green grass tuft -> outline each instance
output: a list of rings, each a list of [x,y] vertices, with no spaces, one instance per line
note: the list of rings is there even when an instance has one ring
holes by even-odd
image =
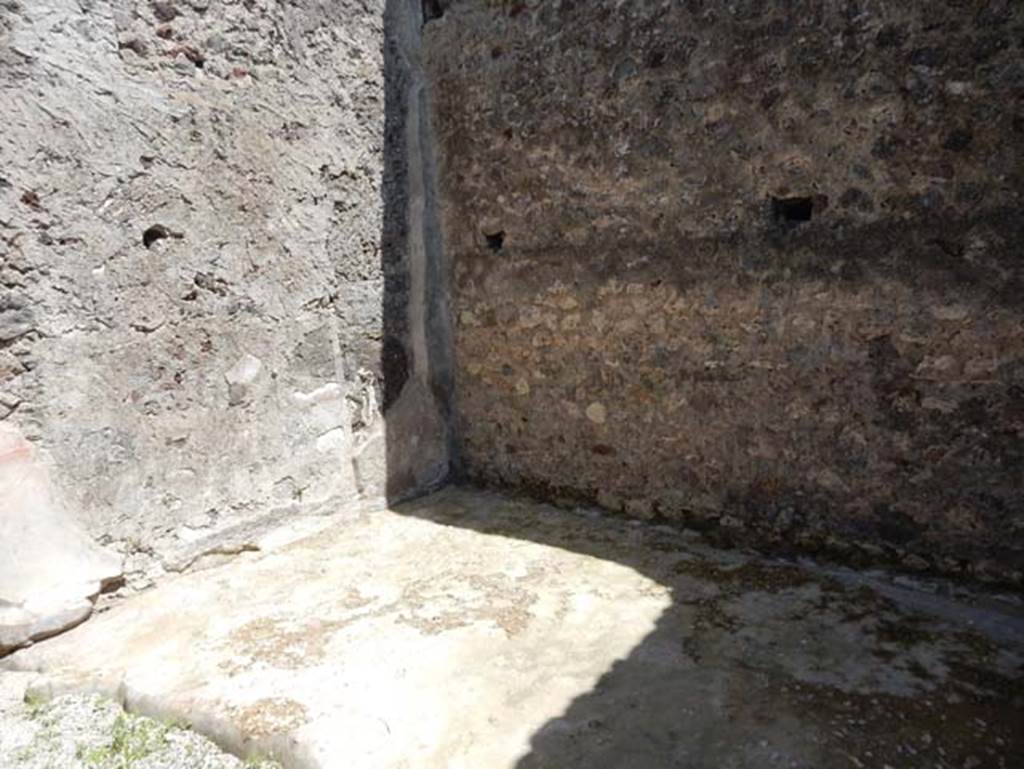
[[[110,744],[79,750],[77,757],[89,767],[96,769],[130,769],[143,759],[167,747],[167,735],[172,727],[149,719],[136,717],[126,714],[119,714],[113,724]]]

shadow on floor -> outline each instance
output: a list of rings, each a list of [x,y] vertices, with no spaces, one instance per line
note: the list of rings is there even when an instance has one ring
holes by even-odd
[[[685,533],[626,523],[597,527],[583,514],[565,526],[567,512],[497,500],[501,513],[475,511],[454,492],[398,506],[398,512],[438,523],[560,548],[628,566],[670,589],[672,602],[649,635],[561,714],[538,729],[516,769],[659,769],[697,767],[1005,767],[1024,752],[1024,700],[1018,692],[1024,633],[1019,619],[1007,620],[1011,636],[995,640],[970,630],[964,609],[949,603],[943,620],[913,612],[872,591],[802,567],[707,550]],[[430,142],[410,131],[410,87],[418,63],[410,59],[408,28],[396,29],[396,20],[417,13],[418,0],[387,0],[385,57],[386,105],[382,271],[384,276],[382,378],[384,411],[392,408],[424,365],[417,355],[430,358],[424,387],[447,418],[450,408],[451,380],[444,333],[444,273],[436,211],[430,191],[435,176],[432,157],[420,156],[421,168],[409,170],[410,142],[429,148]],[[415,481],[406,464],[395,459],[418,429],[392,412],[388,419],[389,498],[396,502]],[[415,324],[427,334],[417,350]]]
[[[974,608],[927,594],[944,616],[922,613],[883,596],[859,582],[804,566],[709,549],[691,534],[622,521],[594,525],[593,513],[573,513],[496,496],[485,512],[473,506],[470,497],[453,488],[427,500],[399,505],[399,513],[492,535],[530,541],[623,564],[670,588],[672,601],[655,628],[627,657],[616,662],[594,687],[533,735],[529,753],[518,761],[517,769],[596,767],[604,769],[657,769],[673,767],[1013,766],[1012,756],[1024,754],[1024,698],[1019,693],[1024,644],[1024,623],[1019,615],[998,616],[998,639],[970,630],[980,616]]]

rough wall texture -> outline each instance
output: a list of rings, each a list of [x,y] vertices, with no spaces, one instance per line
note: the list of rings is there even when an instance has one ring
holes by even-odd
[[[471,477],[570,500],[589,500],[632,515],[687,521],[734,540],[775,543],[865,560],[901,558],[905,565],[1020,583],[1024,554],[1024,228],[1024,5],[1008,0],[883,2],[878,0],[780,0],[591,2],[455,0],[425,31],[442,161],[444,234],[454,280],[456,392],[463,459]]]
[[[0,415],[48,455],[67,508],[94,536],[126,551],[162,555],[260,514],[430,486],[445,477],[448,461],[442,396],[400,368],[423,368],[411,339],[423,322],[427,281],[410,279],[422,266],[424,235],[408,223],[410,203],[425,197],[411,185],[404,122],[414,61],[400,52],[418,45],[420,5],[409,0],[5,0],[0,3],[0,316]],[[402,435],[385,428],[381,413],[385,398],[401,425]],[[385,388],[381,362],[403,362]]]

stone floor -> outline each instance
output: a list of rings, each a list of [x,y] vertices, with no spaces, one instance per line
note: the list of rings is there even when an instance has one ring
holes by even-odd
[[[277,763],[256,759],[244,762],[237,757],[223,752],[212,742],[182,725],[126,713],[115,702],[96,694],[66,694],[44,701],[24,697],[25,678],[33,674],[8,672],[0,676],[0,769],[281,769]]]
[[[296,540],[286,532],[226,564],[174,578],[95,617],[75,630],[17,653],[0,666],[39,671],[35,694],[87,689],[112,695],[135,713],[186,721],[238,755],[272,754],[287,767],[443,769],[658,769],[662,767],[1017,767],[1024,752],[1024,611],[1018,598],[981,595],[948,585],[769,561],[706,547],[694,536],[581,511],[574,513],[470,490],[450,489],[403,507],[325,518],[321,529]]]

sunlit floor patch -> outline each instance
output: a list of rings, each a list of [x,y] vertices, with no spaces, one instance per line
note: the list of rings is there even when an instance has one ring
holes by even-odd
[[[92,680],[122,691],[127,703],[190,719],[239,752],[282,751],[309,765],[333,766],[350,756],[360,767],[497,767],[511,764],[529,748],[530,736],[592,686],[616,659],[627,656],[650,631],[671,600],[667,589],[628,566],[552,546],[381,510],[338,522],[315,537],[171,581],[90,621],[77,631],[17,656],[18,664],[38,664],[67,686]],[[495,506],[498,498],[484,497],[477,504]]]
[[[943,598],[942,617],[912,611],[866,587],[845,584],[827,573],[704,548],[692,535],[455,488],[408,505],[342,516],[303,539],[276,535],[277,547],[240,556],[228,564],[176,578],[105,613],[66,635],[14,655],[13,664],[44,671],[42,691],[92,687],[122,698],[129,709],[187,721],[238,754],[276,755],[287,767],[449,769],[569,767],[818,766],[844,763],[960,766],[973,758],[1000,767],[1023,746],[1013,725],[1024,709],[1017,694],[1024,646],[1020,618],[1009,608],[995,612],[998,637],[985,636],[972,625],[979,614]]]

